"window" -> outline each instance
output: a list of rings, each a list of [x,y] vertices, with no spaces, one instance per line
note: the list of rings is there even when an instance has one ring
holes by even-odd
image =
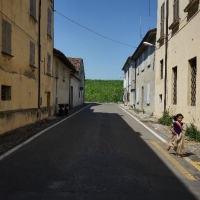
[[[160,94],[159,97],[159,102],[161,105],[162,101],[162,94]]]
[[[63,81],[65,81],[65,66],[63,66]]]
[[[35,44],[32,42],[30,42],[30,58],[29,62],[30,60],[30,65],[33,66],[35,66]]]
[[[47,54],[47,73],[50,74],[51,74],[51,56],[48,52]]]
[[[139,88],[137,88],[136,95],[136,103],[139,104],[139,98],[140,92]]]
[[[165,13],[165,3],[163,3],[161,7],[161,13],[160,26],[160,37],[164,36],[164,27]]]
[[[179,0],[174,0],[173,11],[173,21],[175,21],[179,19]]]
[[[148,65],[150,68],[151,62],[151,47],[149,45],[148,50]]]
[[[52,37],[52,31],[53,27],[52,20],[52,12],[48,7],[48,14],[47,21],[48,19],[47,24],[47,35],[51,37]]]
[[[144,53],[143,51],[141,58],[142,67],[142,71],[144,71],[144,61],[145,61],[144,57]]]
[[[146,98],[147,96],[146,102],[147,100],[147,105],[150,105],[150,83],[148,83],[147,86],[147,92],[146,96],[147,94]]]
[[[196,58],[189,60],[189,62],[191,70],[191,76],[190,74],[191,78],[190,86],[191,94],[190,92],[191,98],[190,97],[191,102],[191,106],[196,106],[196,83],[197,73],[197,69],[196,65],[197,66],[196,62]]]
[[[172,95],[173,99],[173,105],[176,105],[177,103],[177,67],[175,67],[172,69],[173,73],[173,97]]]
[[[58,77],[58,61],[56,61],[56,75],[55,73],[57,79]]]
[[[7,100],[11,100],[11,86],[7,86],[3,85],[1,87],[1,100],[6,101]]]
[[[163,58],[160,62],[160,79],[163,79]]]
[[[30,0],[30,16],[32,16],[35,20],[36,18],[36,0]]]
[[[11,55],[11,24],[6,21],[2,19],[2,52],[7,54]]]

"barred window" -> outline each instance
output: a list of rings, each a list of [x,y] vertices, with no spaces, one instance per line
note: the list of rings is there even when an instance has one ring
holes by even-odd
[[[173,105],[176,105],[177,103],[177,67],[175,67],[171,70],[173,70]]]
[[[51,56],[48,52],[47,54],[47,73],[50,74],[51,74]]]
[[[173,11],[173,21],[177,21],[175,20],[179,19],[179,0],[174,0]]]
[[[30,41],[30,57],[29,61],[31,62],[29,62],[31,66],[35,66],[35,44],[34,43]]]
[[[163,79],[163,58],[160,62],[160,79]]]
[[[2,52],[6,53],[10,55],[11,55],[11,24],[6,21],[3,18],[2,20]]]
[[[160,26],[160,36],[164,36],[164,28],[165,14],[165,3],[163,3],[161,7],[161,13]]]
[[[30,0],[30,14],[35,20],[36,18],[36,0]]]
[[[196,62],[196,58],[195,58],[193,59],[192,59],[189,61],[191,69],[191,86],[190,84],[191,88],[191,106],[196,106],[196,85],[197,71]]]

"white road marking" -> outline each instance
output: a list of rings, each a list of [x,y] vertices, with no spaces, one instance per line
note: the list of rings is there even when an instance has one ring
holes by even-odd
[[[80,112],[90,106],[92,104],[89,104],[89,105],[83,108],[75,113],[64,119],[49,127],[43,130],[27,140],[13,148],[2,155],[0,157],[0,161],[17,150],[23,146],[27,144],[33,140],[34,139],[38,137],[45,132],[56,126],[64,121],[68,119],[74,115]]]

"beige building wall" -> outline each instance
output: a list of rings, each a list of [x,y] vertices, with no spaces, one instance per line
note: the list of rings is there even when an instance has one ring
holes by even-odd
[[[153,30],[148,31],[138,47],[134,53],[131,58],[135,61],[136,84],[135,87],[136,100],[134,105],[136,109],[138,109],[144,111],[145,113],[152,114],[154,113],[155,105],[155,67],[156,69],[155,62],[155,47],[153,46],[145,46],[142,42],[147,42],[153,45],[155,45],[156,33],[156,29],[151,29]]]
[[[39,1],[36,1],[36,20],[30,14],[30,1],[17,1],[7,0],[5,1],[0,1],[0,22],[1,26],[0,37],[0,46],[1,50],[0,57],[0,87],[1,92],[0,107],[0,134],[27,124],[35,122],[38,118],[38,48],[38,23]],[[52,86],[52,79],[50,75],[46,75],[47,51],[52,57],[53,42],[53,38],[49,38],[47,35],[47,8],[50,8],[52,12],[52,22],[53,20],[53,3],[47,0],[43,0],[41,8],[42,9],[41,22],[41,63],[41,95],[42,99],[41,110],[41,119],[47,116],[51,113],[52,101],[52,94],[51,90]],[[3,43],[2,45],[3,29],[3,20],[10,24],[11,28],[11,50],[10,54],[2,53]],[[34,64],[30,65],[30,42],[32,42],[35,46]],[[7,98],[3,97],[5,89],[9,93]],[[51,59],[51,67],[53,63]]]
[[[71,82],[71,89],[70,93],[71,99],[72,101],[70,102],[71,106],[71,107],[75,107],[79,105],[80,105],[79,102],[79,94],[80,90],[79,85],[80,80],[73,76],[72,75]],[[72,91],[73,89],[73,93]]]
[[[54,79],[53,88],[53,102],[54,114],[59,114],[59,108],[58,104],[69,104],[69,98],[70,80],[70,69],[56,56],[54,56],[54,62],[53,67],[54,71],[53,75]]]
[[[168,35],[167,68],[167,85],[166,108],[169,109],[170,113],[174,115],[181,112],[184,116],[184,121],[190,123],[188,122],[193,122],[193,117],[196,124],[200,124],[198,120],[200,117],[200,75],[199,70],[200,48],[200,29],[199,24],[200,18],[199,5],[199,1],[194,1],[190,3],[187,1],[179,1],[179,13],[178,20],[174,20],[173,15],[173,11],[174,7],[172,1],[169,1],[169,12],[168,25],[169,31]],[[160,68],[158,67],[156,71],[156,105],[158,105],[155,112],[157,116],[161,116],[164,108],[163,103],[160,102],[159,95],[164,93],[164,78],[165,74],[163,74],[163,79],[161,79],[160,74]],[[196,98],[196,102],[195,105],[191,105],[191,62],[192,58],[196,60],[196,67],[197,71],[196,78],[196,90],[195,94]],[[164,64],[165,52],[165,45],[159,45],[156,53],[156,65],[160,67],[160,62],[163,58]],[[160,24],[161,6],[164,1],[158,0],[158,25],[157,23],[158,30],[158,35],[157,40],[159,40],[160,34]],[[177,69],[177,86],[174,90],[174,70]],[[176,95],[176,102],[174,102],[174,98]],[[166,28],[164,32],[166,33]]]

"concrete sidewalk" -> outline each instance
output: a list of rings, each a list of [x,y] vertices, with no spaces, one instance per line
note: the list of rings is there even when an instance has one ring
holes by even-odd
[[[133,109],[128,106],[126,106],[123,104],[119,104],[119,106],[120,106],[128,112],[138,118],[140,121],[145,123],[149,125],[152,129],[158,131],[156,132],[160,134],[160,136],[164,135],[169,138],[170,141],[171,137],[172,136],[168,126],[163,126],[165,125],[159,124],[157,123],[158,119],[153,116],[151,116],[145,113],[139,112],[141,113],[136,113]],[[200,158],[200,142],[189,141],[187,137],[185,135],[185,150],[186,154],[194,154],[199,160]]]

